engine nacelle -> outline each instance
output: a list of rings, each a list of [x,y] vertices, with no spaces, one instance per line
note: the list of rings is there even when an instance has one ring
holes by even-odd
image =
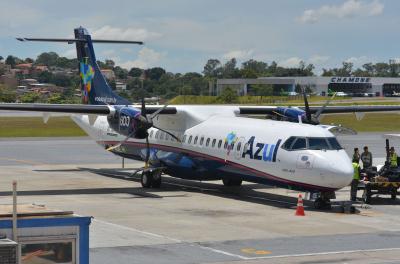
[[[107,118],[109,124],[111,128],[120,134],[127,136],[129,135],[134,138],[143,139],[147,137],[147,129],[151,127],[151,126],[144,116],[142,116],[140,110],[136,108],[128,106],[115,106],[115,112]]]

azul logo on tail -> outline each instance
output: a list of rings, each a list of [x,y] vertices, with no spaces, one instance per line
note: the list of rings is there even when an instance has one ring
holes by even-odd
[[[92,85],[92,81],[94,77],[95,73],[94,68],[88,63],[88,59],[87,57],[81,62],[80,63],[80,74],[82,81],[82,96],[83,103],[87,104],[89,101],[89,94],[91,90]]]
[[[276,160],[277,152],[281,142],[281,138],[275,143],[277,144],[268,144],[259,142],[255,143],[255,136],[252,136],[248,141],[246,144],[245,150],[242,155],[242,158],[244,158],[248,155],[250,159],[258,160],[262,160],[266,162],[276,162]]]

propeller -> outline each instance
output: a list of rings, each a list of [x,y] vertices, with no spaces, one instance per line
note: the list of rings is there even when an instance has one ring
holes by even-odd
[[[304,88],[303,90],[303,95],[305,107],[305,115],[306,113],[305,119],[305,123],[313,124],[315,125],[319,125],[320,123],[320,116],[325,109],[329,104],[334,97],[335,97],[336,93],[333,94],[332,97],[328,98],[327,100],[321,108],[319,108],[317,112],[313,115],[311,112],[306,93]]]

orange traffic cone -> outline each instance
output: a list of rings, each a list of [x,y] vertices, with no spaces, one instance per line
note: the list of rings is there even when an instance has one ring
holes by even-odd
[[[304,208],[303,203],[302,195],[300,194],[299,193],[297,206],[295,214],[297,216],[305,216]]]

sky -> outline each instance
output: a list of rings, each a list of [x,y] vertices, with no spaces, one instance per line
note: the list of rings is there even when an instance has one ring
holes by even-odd
[[[41,0],[30,1],[14,0],[2,0],[0,4],[0,55],[4,57],[11,54],[20,58],[35,57],[42,52],[55,51],[60,55],[72,58],[77,56],[73,45],[54,43],[23,43],[16,41],[14,37],[72,37],[74,28],[80,26],[87,28],[94,38],[103,39],[139,40],[146,42],[144,46],[107,44],[95,44],[96,55],[98,59],[112,59],[120,66],[129,69],[133,67],[146,68],[160,66],[173,73],[201,72],[208,59],[214,58],[224,62],[235,57],[239,64],[250,59],[260,60],[269,63],[276,61],[279,65],[287,67],[296,67],[301,60],[315,65],[317,74],[321,73],[323,68],[339,67],[343,61],[348,61],[359,67],[368,62],[386,62],[390,59],[400,60],[400,1],[390,0],[334,0],[330,1],[302,0],[204,0],[200,1],[184,0],[112,0],[59,1]]]

